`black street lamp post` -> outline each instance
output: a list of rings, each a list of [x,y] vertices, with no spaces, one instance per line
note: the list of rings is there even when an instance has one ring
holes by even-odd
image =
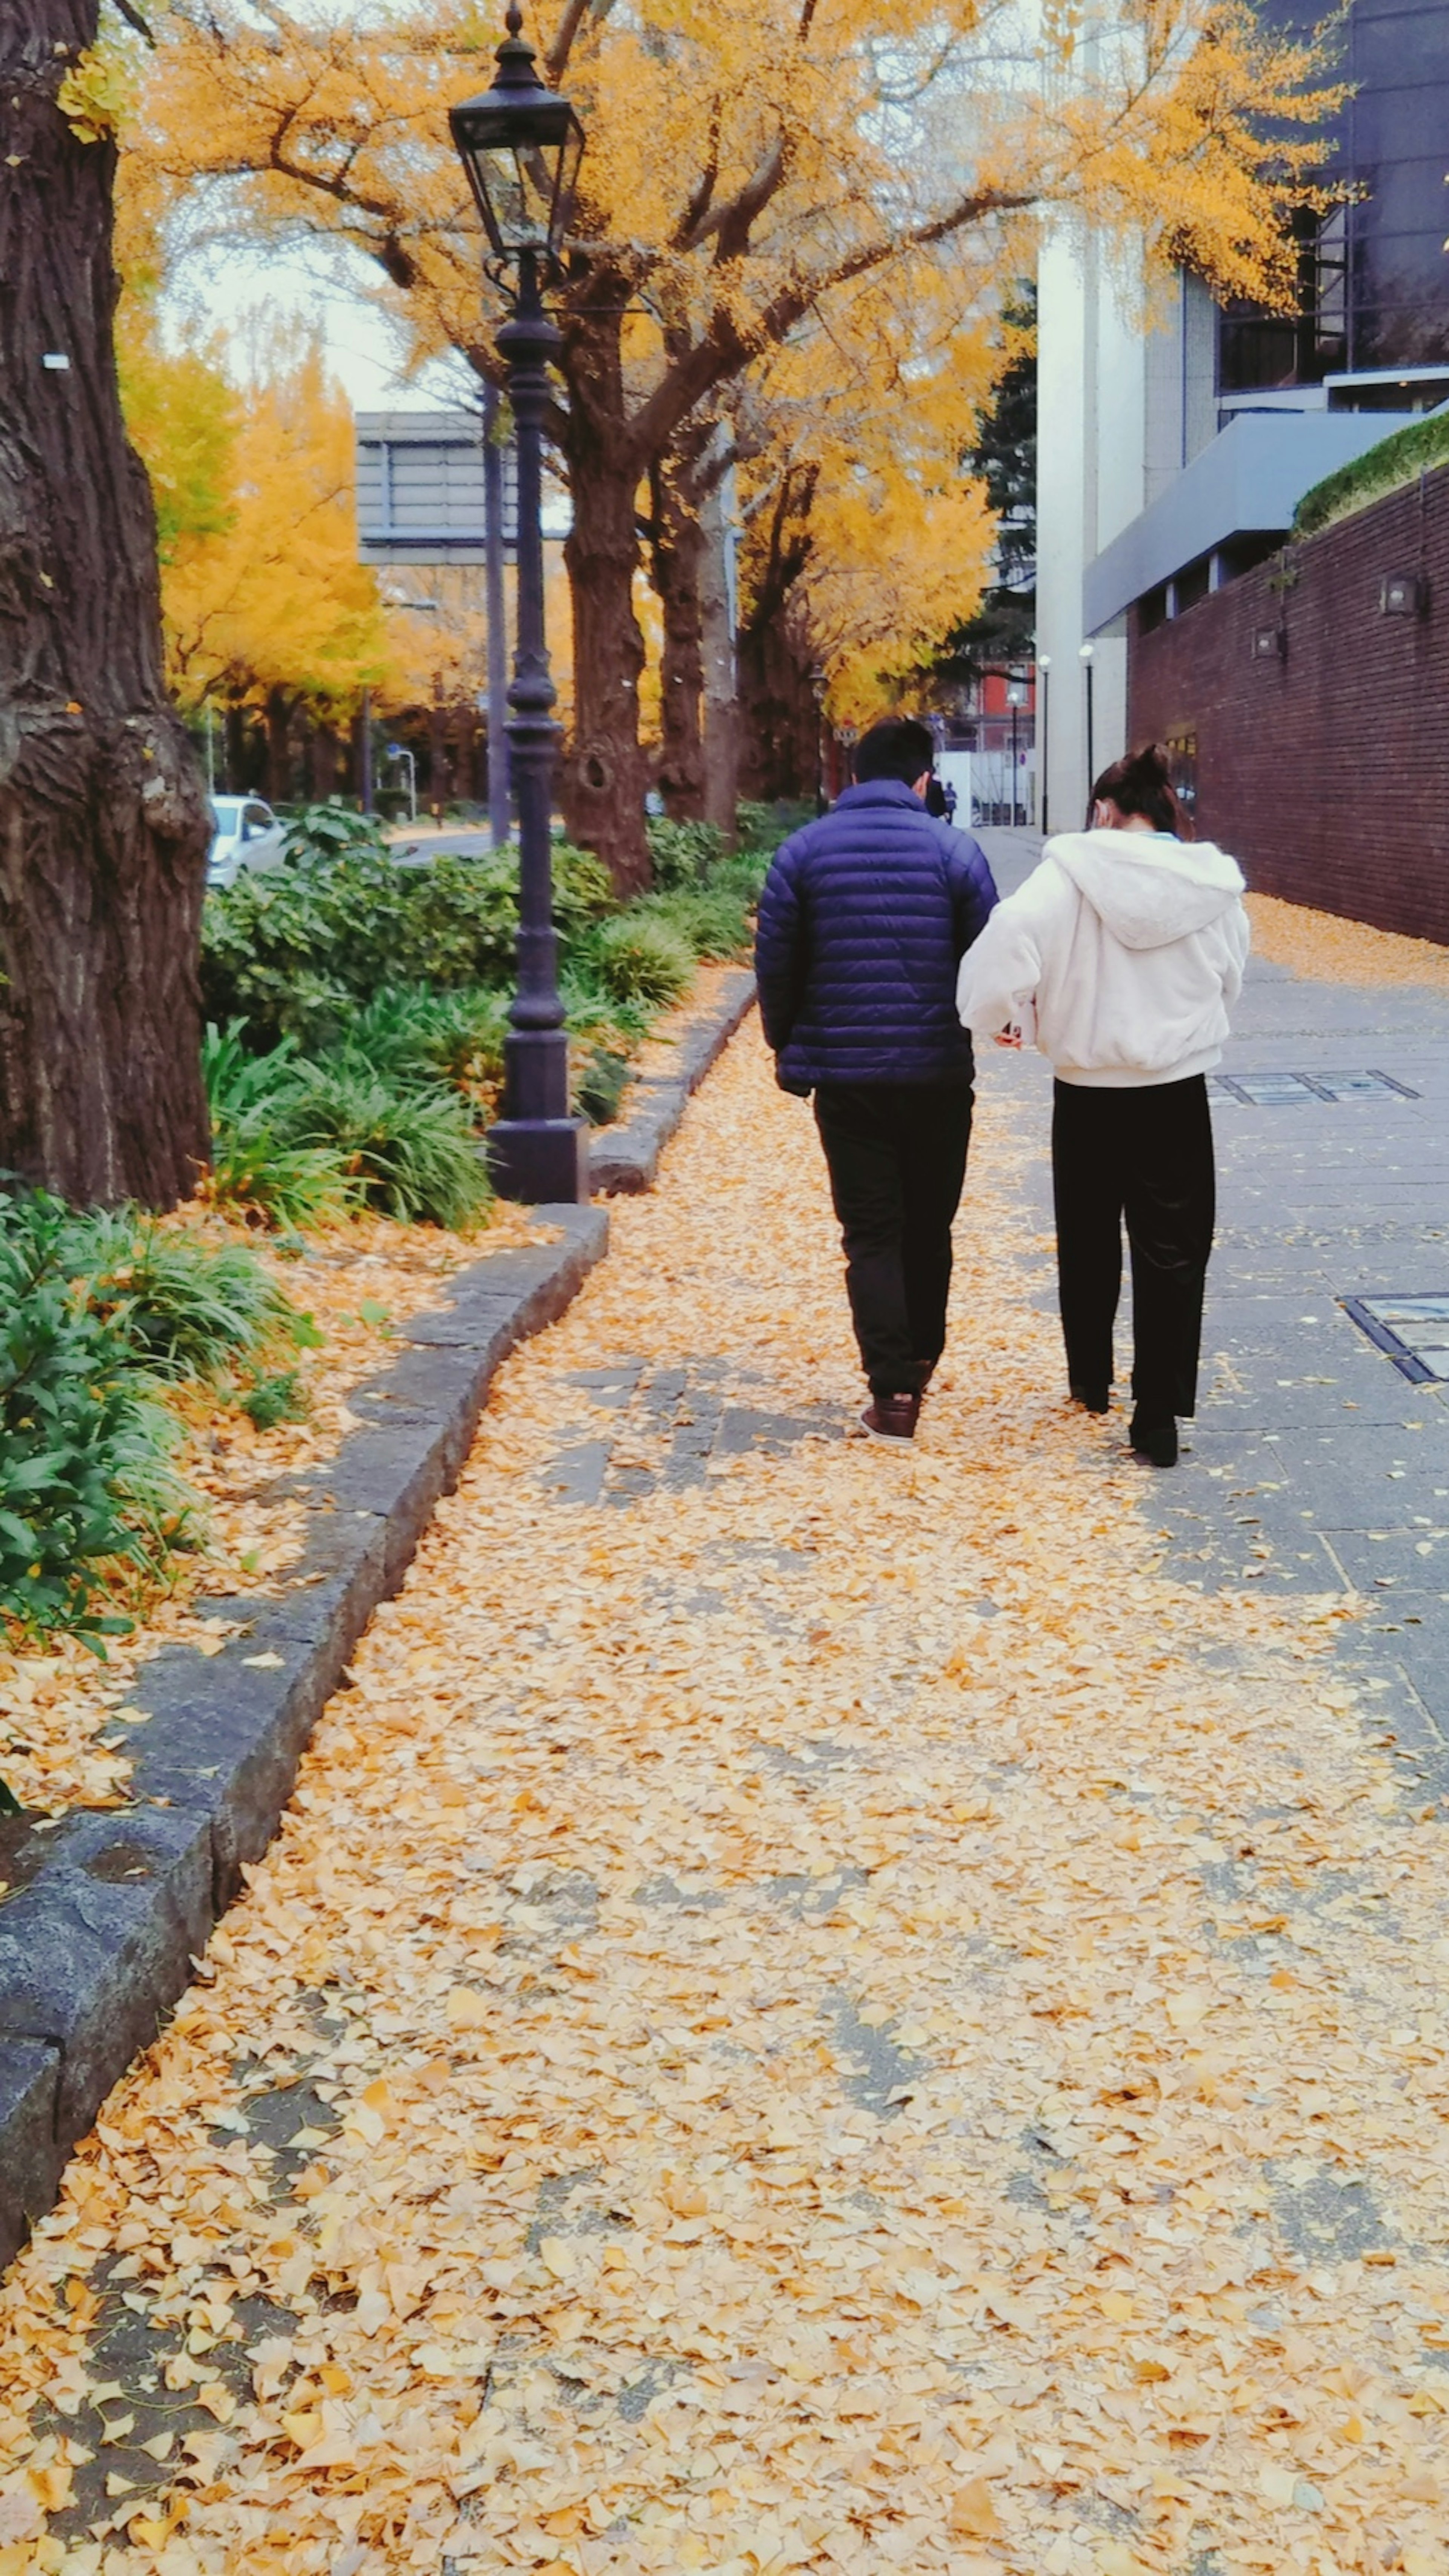
[[[543,429],[550,398],[549,369],[562,341],[543,306],[542,285],[555,266],[569,218],[584,136],[573,107],[539,79],[517,5],[510,7],[493,87],[450,111],[449,123],[491,246],[489,272],[511,295],[512,309],[498,336],[516,428],[518,619],[514,672],[509,694],[510,772],[517,804],[520,862],[518,985],[506,1041],[503,1116],[489,1131],[489,1166],[501,1195],[530,1203],[579,1203],[589,1198],[587,1124],[569,1114],[568,1040],[557,979],[557,946],[552,917],[551,817],[557,728],[545,633],[541,486]]]
[[[1036,667],[1039,676],[1041,703],[1041,735],[1039,769],[1039,799],[1040,829],[1044,837],[1049,835],[1049,680],[1051,664],[1049,654],[1042,653],[1037,656]]]

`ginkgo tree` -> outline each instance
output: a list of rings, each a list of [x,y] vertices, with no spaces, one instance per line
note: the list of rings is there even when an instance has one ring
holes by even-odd
[[[262,707],[274,732],[284,729],[297,703],[331,719],[354,710],[363,687],[379,687],[389,677],[393,660],[376,574],[358,563],[351,414],[343,395],[329,382],[317,348],[280,349],[268,371],[241,389],[225,386],[231,429],[227,510],[221,527],[181,534],[163,571],[163,594],[169,660],[178,696],[191,707],[210,699]]]
[[[1055,206],[1131,236],[1148,257],[1187,256],[1221,290],[1278,300],[1292,292],[1293,254],[1283,227],[1330,99],[1310,89],[1317,58],[1261,26],[1243,0],[1108,0],[1083,43],[1075,9],[1050,5],[1026,38],[1014,0],[895,0],[887,22],[873,0],[547,0],[531,21],[549,76],[570,90],[589,130],[581,196],[559,306],[564,392],[551,426],[569,483],[577,706],[567,777],[569,820],[629,885],[645,874],[638,695],[643,649],[632,593],[640,558],[641,493],[702,409],[864,280],[891,272],[906,303],[961,270],[967,296],[1019,214]],[[133,140],[140,184],[211,192],[211,222],[365,257],[422,355],[452,349],[490,373],[499,301],[480,279],[477,238],[446,132],[446,106],[486,80],[496,22],[479,0],[402,0],[366,13],[341,13],[315,0],[170,0]],[[828,330],[815,343],[828,389],[832,357]]]
[[[190,1190],[209,1143],[199,1052],[198,943],[209,820],[197,767],[166,689],[160,628],[155,515],[146,476],[124,433],[111,332],[116,285],[112,251],[115,97],[94,63],[98,0],[6,0],[0,11],[0,83],[7,146],[0,160],[0,623],[0,1169],[43,1181],[77,1200],[143,1199],[162,1206]]]

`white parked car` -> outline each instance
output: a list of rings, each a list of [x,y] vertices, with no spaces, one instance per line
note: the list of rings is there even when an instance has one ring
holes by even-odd
[[[216,828],[208,857],[207,884],[214,887],[230,886],[241,873],[267,871],[281,865],[284,851],[285,827],[266,804],[254,798],[220,795],[210,800]]]

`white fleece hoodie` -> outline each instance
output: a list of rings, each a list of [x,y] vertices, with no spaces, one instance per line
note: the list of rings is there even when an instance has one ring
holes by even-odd
[[[1046,844],[1041,863],[1019,891],[1001,903],[961,963],[957,995],[959,1016],[978,1038],[987,1039],[1014,1025],[1049,1058],[1062,1081],[1086,1086],[1127,1087],[1169,1083],[1206,1071],[1219,1061],[1248,953],[1250,934],[1238,865],[1213,845],[1142,831],[1096,830],[1056,836]]]

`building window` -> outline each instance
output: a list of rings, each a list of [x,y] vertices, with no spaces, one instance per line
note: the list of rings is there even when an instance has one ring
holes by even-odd
[[[1184,731],[1167,737],[1166,748],[1170,757],[1172,783],[1189,816],[1194,815],[1197,799],[1197,769],[1198,743],[1195,731]]]

